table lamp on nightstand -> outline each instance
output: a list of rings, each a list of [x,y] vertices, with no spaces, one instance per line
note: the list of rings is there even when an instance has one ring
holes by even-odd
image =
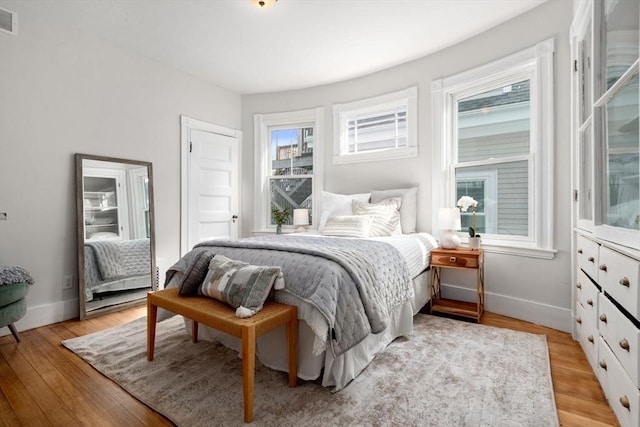
[[[296,226],[295,232],[305,232],[306,228],[305,226],[309,225],[309,209],[294,209],[293,214],[293,225]]]
[[[457,208],[440,208],[438,217],[439,219],[439,227],[442,232],[440,238],[440,246],[445,249],[454,249],[460,246],[461,240],[459,236],[457,235],[455,230],[461,229],[461,221],[460,210]]]

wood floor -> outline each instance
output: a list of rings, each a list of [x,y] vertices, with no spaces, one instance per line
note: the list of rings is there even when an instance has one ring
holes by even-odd
[[[140,307],[84,321],[68,321],[20,333],[22,342],[17,345],[11,335],[0,337],[0,426],[36,426],[59,425],[69,426],[82,425],[152,426],[171,425],[169,421],[142,404],[61,345],[62,340],[102,330],[146,315],[146,308]],[[591,369],[579,345],[566,333],[498,315],[487,313],[482,318],[482,324],[539,334],[546,334],[549,346],[552,376],[559,418],[562,426],[617,426],[615,418]]]

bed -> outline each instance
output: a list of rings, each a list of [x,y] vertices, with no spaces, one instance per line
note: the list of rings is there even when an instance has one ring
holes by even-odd
[[[322,385],[337,391],[343,388],[361,372],[393,339],[412,334],[413,317],[429,300],[429,263],[431,250],[438,246],[432,235],[416,232],[417,187],[404,189],[385,190],[349,195],[322,192],[318,231],[248,238],[236,240],[213,240],[199,244],[168,270],[165,287],[181,286],[190,277],[203,251],[258,266],[279,266],[284,277],[284,289],[272,291],[270,298],[276,301],[297,306],[299,319],[298,356],[298,377],[307,380],[321,379]],[[280,328],[258,338],[256,355],[266,367],[287,372],[286,333]],[[199,328],[199,338],[218,341],[240,352],[240,340],[208,328]],[[160,312],[160,320],[172,314]],[[190,322],[185,321],[186,328],[190,330]]]
[[[149,238],[129,240],[87,240],[84,245],[85,273],[85,302],[92,301],[97,294],[108,292],[149,288],[151,284],[150,255],[150,242]]]

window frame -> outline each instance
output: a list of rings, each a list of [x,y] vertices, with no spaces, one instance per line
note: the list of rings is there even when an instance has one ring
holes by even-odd
[[[254,208],[254,232],[275,232],[276,226],[270,224],[271,213],[270,208],[270,190],[271,176],[270,152],[271,146],[270,131],[287,128],[313,127],[313,141],[312,208],[313,212],[311,228],[315,227],[319,219],[317,214],[323,180],[323,156],[324,139],[323,134],[324,128],[323,124],[324,110],[322,106],[316,108],[289,112],[258,114],[254,114],[254,163],[255,167],[254,186],[255,201]],[[293,225],[286,225],[282,227],[285,232],[294,230]],[[296,178],[304,178],[310,175],[295,175]]]
[[[527,155],[509,157],[510,161],[524,160],[528,162],[529,213],[528,236],[494,235],[483,237],[483,246],[487,251],[548,259],[552,259],[557,251],[553,247],[554,218],[548,219],[543,213],[554,212],[554,176],[554,123],[553,119],[554,103],[553,89],[554,85],[554,39],[548,39],[533,46],[503,58],[455,75],[432,81],[433,137],[434,137],[432,230],[438,234],[438,208],[455,206],[456,188],[455,174],[457,154],[457,100],[493,89],[497,87],[526,79],[530,80],[530,149]],[[465,166],[471,166],[475,163],[488,164],[491,160],[477,162],[464,162]],[[468,235],[463,230],[460,235],[464,242]],[[500,158],[495,162],[504,163],[504,159]]]
[[[414,157],[418,156],[417,139],[417,85],[395,92],[350,102],[333,105],[334,144],[333,163],[335,165]],[[406,107],[407,146],[402,147],[390,148],[351,153],[348,152],[348,129],[347,122],[357,115],[379,112],[402,105]]]

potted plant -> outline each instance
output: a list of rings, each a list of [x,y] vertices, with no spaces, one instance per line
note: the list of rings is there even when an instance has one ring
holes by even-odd
[[[472,210],[472,225],[468,229],[469,234],[468,243],[470,249],[476,250],[480,248],[481,242],[481,236],[475,232],[476,222],[475,212],[478,202],[470,196],[463,196],[458,200],[457,205],[461,211],[466,212],[470,207]]]
[[[273,208],[272,211],[273,216],[277,226],[276,229],[276,233],[281,235],[282,231],[282,225],[286,223],[288,221],[289,217],[289,211],[285,209],[281,209]]]

